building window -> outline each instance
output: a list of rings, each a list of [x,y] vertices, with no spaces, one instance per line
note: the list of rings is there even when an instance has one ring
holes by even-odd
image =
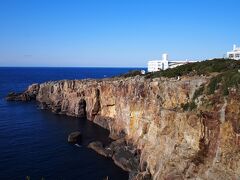
[[[235,57],[238,58],[240,57],[240,54],[235,54]]]
[[[229,54],[229,58],[234,58],[234,54]]]

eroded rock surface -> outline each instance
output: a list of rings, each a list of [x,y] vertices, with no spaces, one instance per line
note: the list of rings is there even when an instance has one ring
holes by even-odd
[[[95,142],[91,142],[88,146],[88,148],[92,149],[98,153],[99,154],[106,157],[112,157],[113,152],[110,148],[106,147],[104,147],[102,142],[98,141],[93,141]]]
[[[100,144],[96,143],[91,145],[93,149],[97,149],[103,155],[112,157],[115,163],[124,169],[131,172],[130,179],[217,179],[221,180],[232,179],[240,179],[240,96],[234,91],[225,98],[216,94],[210,95],[204,95],[200,98],[196,98],[196,109],[192,111],[184,111],[182,105],[192,101],[194,92],[202,85],[208,83],[210,77],[191,76],[193,77],[183,77],[178,81],[174,79],[157,78],[155,79],[146,79],[142,77],[136,76],[137,77],[121,79],[121,78],[98,80],[83,80],[47,82],[36,86],[34,93],[29,90],[21,94],[36,98],[42,108],[46,108],[56,113],[79,117],[86,115],[88,119],[105,128],[110,131],[110,136],[116,140],[108,147],[104,147]],[[104,151],[109,148],[110,155]]]
[[[34,84],[30,86],[29,86],[27,90],[23,93],[18,93],[12,92],[7,95],[6,100],[9,101],[28,101],[35,100],[39,90],[39,86],[38,84]]]

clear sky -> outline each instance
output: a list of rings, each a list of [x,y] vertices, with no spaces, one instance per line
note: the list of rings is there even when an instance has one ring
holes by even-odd
[[[222,57],[227,51],[232,49],[232,45],[235,43],[240,45],[240,25],[239,21],[240,15],[240,0],[0,0],[0,66],[70,66],[74,67],[89,66],[132,67],[142,67],[146,66],[148,60],[160,58],[162,53],[169,53],[170,59],[176,60],[193,59],[203,59],[217,57]]]

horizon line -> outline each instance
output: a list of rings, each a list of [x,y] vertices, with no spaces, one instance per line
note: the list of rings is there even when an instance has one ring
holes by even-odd
[[[133,67],[129,66],[131,67],[123,66],[76,66],[78,67],[74,66],[0,66],[0,68],[148,68],[146,67]]]

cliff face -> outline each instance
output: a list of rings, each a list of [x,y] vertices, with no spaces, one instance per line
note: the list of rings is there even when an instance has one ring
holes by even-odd
[[[65,114],[79,117],[86,116],[89,120],[93,121],[103,127],[109,129],[111,137],[115,139],[123,139],[129,144],[140,151],[140,161],[133,178],[137,179],[146,178],[146,174],[150,174],[152,179],[193,179],[197,178],[202,179],[240,179],[240,112],[239,95],[233,90],[231,94],[226,98],[216,94],[210,96],[204,95],[195,99],[196,105],[195,109],[191,111],[182,110],[183,105],[192,101],[195,91],[209,82],[209,77],[202,77],[198,76],[186,77],[178,81],[173,79],[161,79],[157,78],[152,80],[137,76],[133,78],[120,79],[88,80],[61,81],[44,83],[43,84],[30,86],[24,94],[31,94],[39,102],[41,107],[49,109],[56,113]]]

